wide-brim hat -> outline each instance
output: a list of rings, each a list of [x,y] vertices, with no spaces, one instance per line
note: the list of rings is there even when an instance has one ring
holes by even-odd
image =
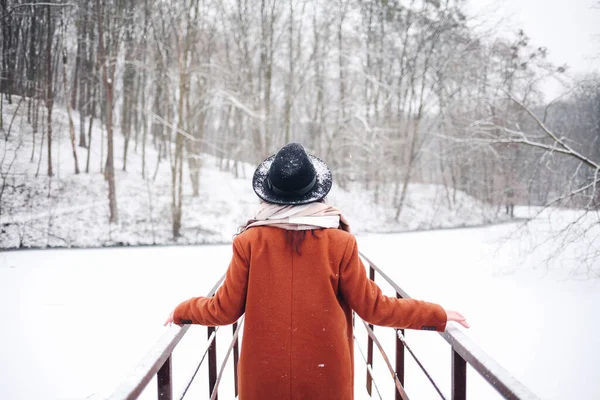
[[[277,153],[264,160],[257,168],[253,177],[253,189],[259,198],[269,203],[285,205],[300,205],[318,201],[324,198],[332,188],[332,175],[328,166],[320,159],[308,153],[300,143],[290,143],[285,146]]]

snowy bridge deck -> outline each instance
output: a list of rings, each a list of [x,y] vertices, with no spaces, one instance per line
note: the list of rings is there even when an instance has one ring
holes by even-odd
[[[237,368],[239,352],[239,333],[244,316],[233,325],[233,338],[228,347],[223,361],[217,374],[217,334],[220,327],[207,327],[208,337],[200,362],[187,380],[180,394],[174,397],[172,379],[172,352],[191,326],[189,325],[179,326],[174,324],[146,355],[129,377],[125,379],[112,395],[109,400],[137,399],[155,375],[157,378],[158,400],[183,399],[208,354],[208,375],[210,400],[217,399],[219,384],[229,358],[233,352],[234,381],[236,398],[238,394],[238,385]],[[467,400],[467,364],[485,379],[504,399],[519,400],[537,400],[538,397],[477,346],[461,331],[449,325],[444,333],[439,333],[451,347],[451,400]],[[405,350],[413,358],[441,399],[446,398],[406,341],[403,330],[396,328],[395,347],[395,364],[392,364],[380,341],[375,334],[372,325],[368,325],[355,314],[355,321],[361,321],[368,333],[366,357],[355,335],[355,343],[366,364],[366,383],[368,395],[372,397],[375,378],[373,370],[373,355],[374,345],[379,349],[395,386],[395,400],[408,400],[409,396],[404,388],[405,378]],[[361,256],[369,266],[369,278],[375,280],[376,272],[394,289],[398,298],[409,298],[411,297],[362,253]],[[213,296],[225,278],[224,274],[206,296]],[[375,386],[379,399],[382,396]],[[393,328],[380,328],[389,330]]]

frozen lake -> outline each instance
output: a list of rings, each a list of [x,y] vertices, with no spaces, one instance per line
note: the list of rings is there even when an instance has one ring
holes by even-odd
[[[230,245],[215,246],[26,251],[0,253],[0,355],[0,399],[100,399],[109,395],[164,332],[162,323],[174,305],[187,298],[205,294],[227,267],[231,252]],[[532,255],[521,236],[506,237],[514,230],[514,223],[486,228],[438,231],[404,234],[359,236],[359,248],[376,263],[413,297],[435,302],[466,315],[472,327],[467,334],[483,349],[542,399],[600,399],[600,344],[597,306],[600,302],[600,281],[596,279],[572,279],[566,271],[546,266],[539,255]],[[407,335],[409,343],[441,386],[445,394],[449,394],[450,348],[439,335],[429,332],[412,332]],[[205,328],[193,327],[174,355],[174,382],[177,395],[206,339]],[[440,398],[434,392],[424,388],[423,378],[412,364],[407,364],[407,394],[418,393],[418,399]],[[393,384],[377,356],[375,367],[383,398],[390,398]],[[470,374],[471,398],[495,399],[494,393]],[[364,368],[359,352],[355,353],[357,398],[364,398]],[[220,397],[225,399],[234,397],[226,388],[231,377],[226,377]],[[376,329],[387,343],[394,335],[391,330]],[[218,341],[222,349],[229,340],[231,328]],[[204,381],[207,375],[201,370],[198,380]],[[388,286],[382,284],[385,293],[393,295]],[[194,390],[205,393],[201,382]]]

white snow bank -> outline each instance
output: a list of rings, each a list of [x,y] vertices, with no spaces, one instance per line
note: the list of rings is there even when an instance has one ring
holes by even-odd
[[[0,253],[0,319],[4,322],[0,334],[0,399],[101,399],[110,394],[133,369],[164,332],[162,324],[172,307],[183,299],[205,294],[224,271],[231,256],[230,245],[209,246],[30,251]],[[366,235],[359,238],[359,248],[364,252],[413,297],[436,302],[465,314],[473,327],[466,333],[479,346],[542,399],[600,399],[600,371],[597,367],[600,351],[597,335],[600,323],[596,315],[600,299],[599,280],[565,280],[572,273],[567,268],[546,270],[539,268],[543,253],[521,254],[516,250],[522,238],[510,236],[515,226],[503,225],[497,227],[402,234]],[[407,341],[447,396],[450,388],[450,352],[448,344],[434,332],[406,331]],[[207,339],[206,328],[194,326],[190,329],[174,353],[174,387],[177,395],[200,357]],[[439,399],[407,353],[406,389],[409,395],[420,400]],[[469,398],[492,400],[499,396],[469,368],[468,374]],[[374,370],[384,399],[392,398],[393,382],[376,349]],[[356,399],[365,398],[365,369],[356,351]],[[205,397],[207,371],[202,367],[188,397]],[[375,331],[393,359],[393,330],[375,327]],[[218,343],[220,361],[231,336],[231,327],[219,329]],[[231,370],[228,366],[220,395],[224,399],[233,399]],[[365,332],[358,323],[356,332],[362,347],[366,348]],[[151,382],[144,398],[155,398],[155,383]],[[391,289],[376,277],[385,294],[394,295]]]

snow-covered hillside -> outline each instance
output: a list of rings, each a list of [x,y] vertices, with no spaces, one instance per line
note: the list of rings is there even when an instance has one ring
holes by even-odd
[[[107,152],[98,145],[102,133],[98,121],[94,121],[89,173],[75,174],[66,111],[55,108],[53,115],[53,178],[47,178],[47,142],[41,142],[41,132],[33,138],[31,125],[27,122],[25,101],[16,111],[19,99],[13,96],[13,105],[3,104],[4,138],[0,145],[2,185],[3,189],[0,199],[0,248],[38,247],[93,247],[114,245],[216,243],[229,242],[239,226],[252,216],[259,202],[249,183],[255,166],[243,165],[240,179],[221,169],[215,156],[203,155],[199,197],[193,197],[187,171],[184,172],[184,198],[181,237],[174,242],[171,231],[171,170],[168,158],[157,165],[157,153],[150,144],[146,152],[146,179],[142,179],[142,159],[140,145],[137,149],[131,140],[126,172],[122,170],[123,138],[117,126],[115,141],[116,186],[119,224],[109,224],[108,191],[101,168]],[[487,223],[504,217],[498,208],[484,204],[461,192],[451,193],[443,186],[413,184],[409,188],[407,199],[399,221],[395,221],[396,210],[383,201],[374,205],[374,193],[352,184],[345,191],[336,185],[334,172],[334,186],[327,200],[343,210],[349,219],[354,233],[375,232],[389,232]],[[77,147],[80,169],[85,172],[87,149]],[[380,191],[379,196],[383,200],[394,191],[391,186]],[[78,114],[74,113],[75,130],[79,133]]]

